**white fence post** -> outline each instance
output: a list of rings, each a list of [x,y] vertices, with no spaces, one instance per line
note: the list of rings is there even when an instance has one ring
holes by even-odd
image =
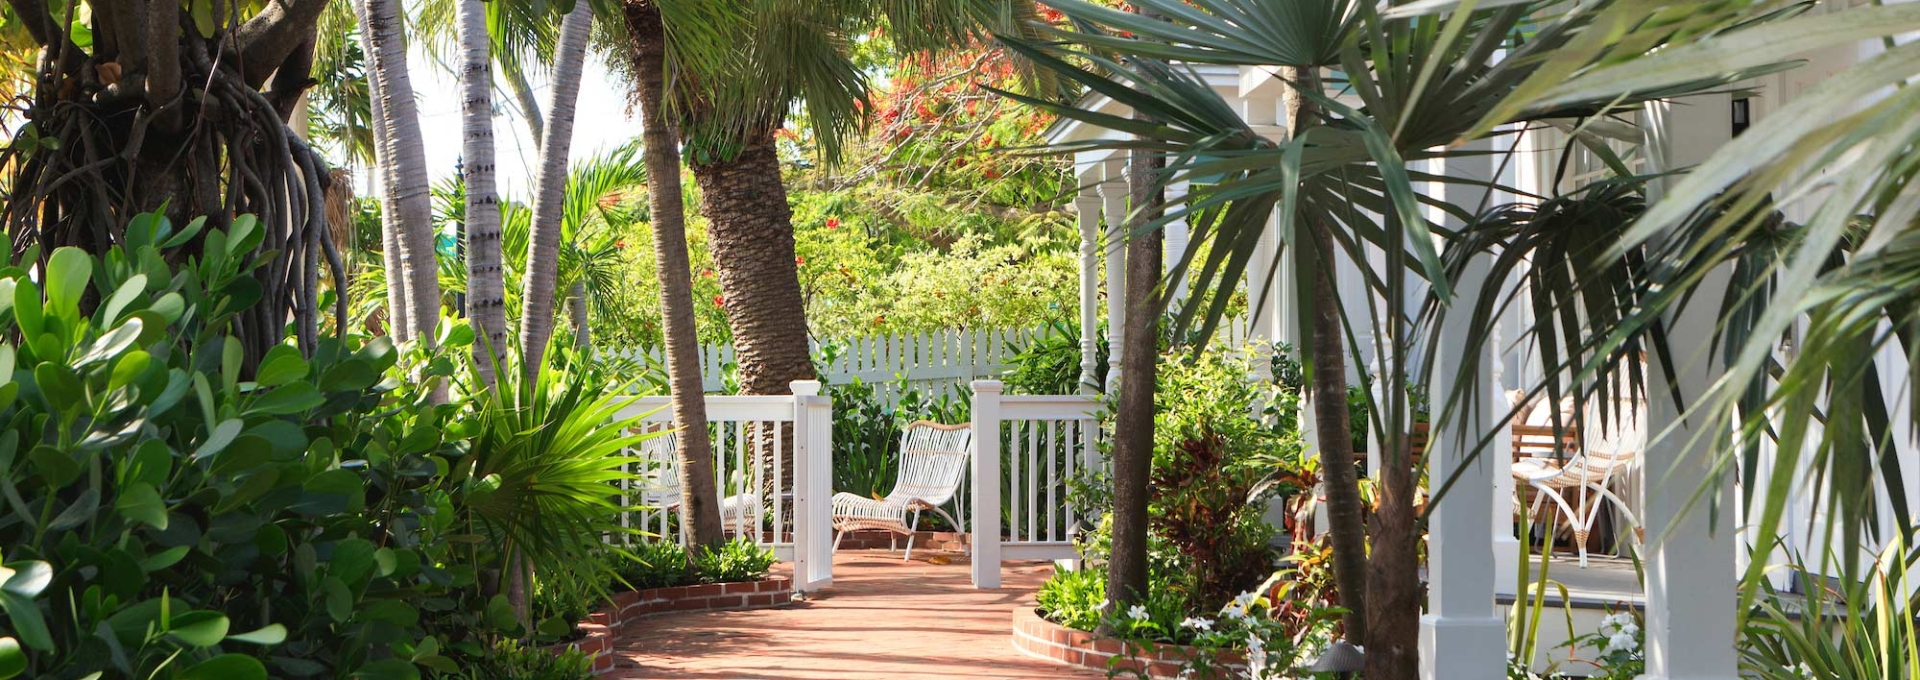
[[[972,581],[976,588],[988,589],[999,588],[1001,583],[1000,562],[1000,509],[1001,505],[1000,490],[1000,413],[1003,384],[996,380],[975,380],[970,383],[973,390],[972,419],[974,450],[972,458],[973,514],[969,539],[972,550]]]
[[[794,463],[794,578],[796,591],[809,592],[831,585],[832,577],[831,529],[832,421],[831,397],[820,396],[821,383],[817,381],[795,381],[789,384],[794,397],[793,442],[795,450]]]

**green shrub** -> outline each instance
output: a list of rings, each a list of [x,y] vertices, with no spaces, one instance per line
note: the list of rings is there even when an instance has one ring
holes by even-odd
[[[1055,395],[1078,394],[1081,387],[1081,350],[1079,329],[1062,322],[1056,321],[1048,324],[1047,332],[1036,338],[1025,348],[1010,348],[1015,351],[1001,375],[1009,394]],[[1103,324],[1096,340],[1096,365],[1091,389],[1096,392],[1104,392],[1109,358],[1109,349]]]
[[[1253,493],[1277,460],[1299,456],[1300,440],[1277,433],[1271,423],[1256,417],[1255,407],[1270,401],[1268,388],[1246,378],[1254,372],[1247,359],[1210,351],[1196,357],[1169,357],[1162,363],[1156,395],[1155,447],[1150,476],[1149,527],[1189,560],[1196,600],[1212,607],[1255,585],[1272,572],[1273,557],[1268,546],[1274,529],[1263,520],[1264,502]]]
[[[1057,571],[1041,585],[1036,594],[1037,609],[1042,617],[1066,627],[1082,630],[1092,630],[1099,624],[1102,614],[1101,609],[1106,603],[1106,574],[1104,569],[1084,568],[1070,571]]]
[[[688,551],[677,543],[669,541],[652,541],[639,544],[631,552],[632,556],[618,572],[621,582],[635,589],[661,588],[704,583],[732,583],[764,580],[777,560],[771,550],[761,547],[746,537],[737,537],[712,551],[690,556]]]
[[[726,583],[758,581],[766,578],[776,560],[771,550],[761,547],[746,537],[737,537],[714,550],[706,551],[696,551],[692,558],[693,570],[700,583]]]
[[[656,540],[638,543],[631,551],[632,558],[626,561],[618,573],[621,581],[635,590],[685,585],[696,581],[692,565],[684,548],[677,542],[665,540]]]
[[[489,649],[484,661],[474,663],[461,670],[460,677],[470,680],[589,680],[593,677],[591,657],[577,649],[567,649],[557,654],[541,648],[525,646],[511,639],[504,639],[497,642]]]
[[[625,444],[607,383],[586,372],[551,367],[529,385],[507,378],[499,398],[455,379],[473,337],[462,324],[442,327],[443,354],[400,354],[387,339],[329,338],[306,350],[278,344],[256,359],[245,355],[234,315],[259,299],[257,260],[265,231],[249,216],[201,235],[199,220],[177,233],[166,218],[144,214],[128,225],[122,242],[98,259],[64,248],[42,263],[44,290],[21,266],[0,267],[0,336],[27,339],[0,345],[0,479],[9,513],[0,525],[7,580],[0,608],[0,678],[176,677],[416,677],[422,670],[452,673],[488,661],[497,638],[528,635],[500,585],[511,545],[534,573],[561,574],[609,522]],[[202,253],[176,268],[163,252],[198,236]],[[421,386],[447,382],[461,386],[441,405]]]

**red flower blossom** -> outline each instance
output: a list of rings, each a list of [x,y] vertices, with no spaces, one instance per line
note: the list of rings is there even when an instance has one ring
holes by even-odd
[[[621,249],[626,248],[626,243],[622,240],[618,240],[614,243],[614,247]]]
[[[704,278],[713,278],[715,275],[714,271],[710,269],[702,270],[701,276]]]
[[[718,306],[724,307],[725,303],[725,297],[722,295],[715,295],[713,299],[714,303]]]
[[[805,265],[805,260],[803,256],[796,256],[796,265]]]
[[[841,223],[837,218],[830,217],[825,220],[825,226],[829,229],[837,229]]]

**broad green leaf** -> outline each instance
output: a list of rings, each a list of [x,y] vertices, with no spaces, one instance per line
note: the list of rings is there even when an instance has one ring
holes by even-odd
[[[79,357],[73,362],[76,367],[84,367],[96,362],[111,359],[118,356],[137,341],[143,330],[143,323],[136,317],[127,321],[99,338]]]
[[[49,563],[42,561],[9,562],[4,569],[11,572],[5,580],[0,582],[0,590],[30,598],[40,595],[52,581],[53,571]]]
[[[155,488],[144,482],[137,482],[122,490],[115,504],[116,509],[129,520],[149,525],[157,529],[166,530],[168,522],[166,505]]]
[[[79,248],[62,247],[56,249],[49,261],[46,278],[47,288],[47,304],[54,313],[66,319],[78,319],[78,305],[84,295],[92,273],[92,257]]]
[[[49,485],[57,488],[64,487],[78,479],[84,470],[68,453],[52,446],[42,444],[34,447],[28,454],[28,460],[33,464],[35,472],[42,476]]]
[[[375,555],[376,547],[368,540],[357,538],[347,538],[336,544],[330,563],[332,573],[350,585],[360,583],[372,573],[376,563]]]
[[[163,249],[173,248],[184,244],[200,232],[205,227],[206,219],[204,216],[191,219],[183,230],[167,239],[167,240],[159,246]]]
[[[35,381],[48,405],[58,412],[68,412],[76,410],[85,399],[84,386],[72,370],[65,366],[50,361],[36,366],[34,370]]]
[[[102,307],[102,324],[111,327],[118,321],[121,313],[135,300],[141,295],[145,293],[148,279],[144,274],[136,274],[124,282],[115,290],[113,294]]]
[[[243,364],[244,352],[242,345],[237,337],[229,335],[224,338],[222,348],[221,376],[225,390],[231,393],[238,382],[239,374]]]
[[[27,664],[27,657],[19,642],[14,637],[0,637],[0,680],[7,680],[18,676],[26,670]]]
[[[252,403],[246,412],[255,413],[281,415],[298,413],[314,409],[325,403],[325,399],[311,383],[295,382],[274,389]]]
[[[231,635],[227,639],[233,641],[266,646],[277,645],[285,641],[287,634],[287,630],[283,625],[275,623],[251,632]]]
[[[226,448],[240,433],[244,427],[244,421],[237,418],[231,418],[222,422],[214,428],[208,437],[195,452],[190,459],[198,462],[218,454]]]
[[[509,631],[518,627],[518,619],[511,604],[504,595],[495,595],[489,600],[486,610],[487,621],[498,630]]]
[[[270,387],[283,385],[306,377],[310,369],[309,363],[302,357],[297,349],[286,345],[277,345],[267,352],[255,377],[255,381],[261,385]]]
[[[169,634],[191,647],[200,648],[211,647],[226,638],[230,623],[225,615],[211,611],[200,610],[186,612],[173,617]]]
[[[149,573],[164,570],[179,562],[190,550],[188,546],[175,546],[149,556],[139,562],[142,570]]]
[[[115,364],[109,380],[109,390],[117,390],[132,384],[138,378],[144,374],[151,364],[151,355],[143,350],[135,350],[124,355]]]
[[[237,654],[224,654],[192,666],[177,676],[177,680],[269,680],[265,667],[260,661],[248,656]]]
[[[321,590],[324,598],[324,607],[329,616],[336,622],[346,622],[352,614],[353,599],[352,594],[347,585],[336,576],[328,576],[322,580]]]
[[[213,9],[212,0],[185,0],[195,27],[201,38],[210,39],[214,36],[217,29],[217,24],[213,15]]]
[[[54,642],[36,603],[31,599],[8,590],[0,589],[0,611],[4,611],[8,618],[11,626],[27,646],[47,652],[55,651]]]

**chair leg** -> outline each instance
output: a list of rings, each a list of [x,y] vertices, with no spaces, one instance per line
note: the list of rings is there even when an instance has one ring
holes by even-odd
[[[917,521],[921,511],[915,509],[908,525],[908,534],[909,538],[905,555],[902,561],[910,561],[911,552],[917,531]]]
[[[845,536],[845,531],[836,530],[833,546],[831,552],[837,554],[837,551],[841,544],[841,539]]]

